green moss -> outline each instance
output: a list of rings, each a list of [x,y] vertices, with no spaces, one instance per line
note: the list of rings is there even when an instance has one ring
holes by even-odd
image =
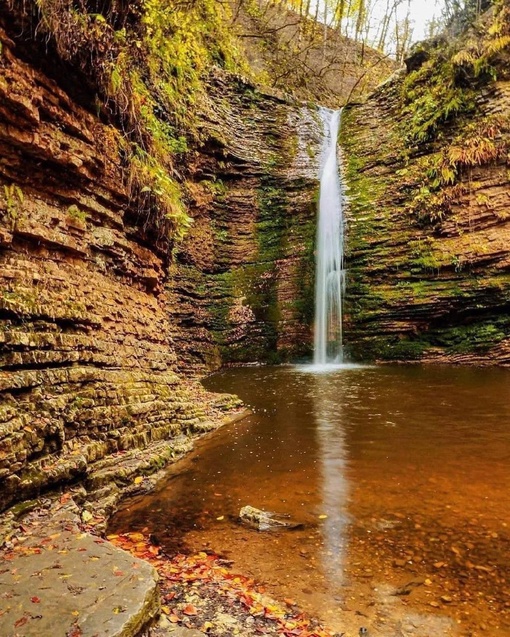
[[[187,152],[190,141],[200,141],[199,112],[205,97],[207,76],[213,65],[237,72],[249,70],[237,48],[235,36],[230,27],[230,6],[215,0],[197,0],[191,3],[169,3],[164,0],[142,0],[138,3],[124,3],[121,8],[115,3],[103,3],[100,13],[87,13],[87,3],[76,4],[43,0],[32,0],[22,4],[29,24],[33,24],[33,15],[40,18],[36,30],[53,40],[61,57],[85,74],[97,91],[99,114],[106,118],[113,116],[122,135],[119,151],[127,170],[132,206],[156,236],[171,242],[183,238],[190,224],[174,166],[175,158]]]

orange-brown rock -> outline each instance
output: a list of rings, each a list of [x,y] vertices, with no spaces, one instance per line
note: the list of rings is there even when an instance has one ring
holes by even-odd
[[[143,218],[138,219],[129,199],[118,152],[119,132],[76,103],[55,81],[18,57],[18,49],[2,30],[0,65],[0,450],[0,507],[66,482],[88,478],[98,460],[206,427],[206,423],[222,412],[218,400],[193,383],[185,383],[175,374],[176,356],[170,337],[170,321],[166,293],[168,250],[148,239]]]
[[[425,220],[412,208],[417,196],[433,197],[432,186],[423,190],[427,178],[423,167],[432,156],[440,153],[483,130],[494,114],[501,116],[502,127],[495,135],[494,143],[510,148],[508,117],[510,105],[510,83],[502,70],[501,79],[478,92],[475,113],[444,125],[439,140],[410,148],[403,136],[406,116],[403,109],[402,75],[379,89],[365,104],[349,110],[343,131],[344,161],[349,187],[347,315],[346,336],[347,347],[356,358],[391,360],[414,360],[477,365],[510,364],[510,221],[509,207],[510,185],[507,154],[502,154],[495,160],[460,169],[457,184],[444,190],[449,194],[448,211],[432,220]]]

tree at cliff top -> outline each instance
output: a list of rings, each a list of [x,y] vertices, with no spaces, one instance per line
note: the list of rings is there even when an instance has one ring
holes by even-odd
[[[251,65],[259,74],[259,80],[263,83],[294,93],[298,98],[316,101],[335,107],[343,105],[351,94],[360,97],[367,94],[383,79],[389,76],[397,66],[386,54],[369,47],[365,37],[360,34],[358,41],[353,37],[348,37],[336,21],[324,20],[322,13],[311,11],[307,3],[267,0],[234,0],[234,20]],[[357,15],[353,8],[351,15]],[[364,22],[360,20],[360,28]]]

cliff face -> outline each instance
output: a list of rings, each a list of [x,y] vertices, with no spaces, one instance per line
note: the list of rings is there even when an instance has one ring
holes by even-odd
[[[236,398],[207,394],[199,384],[182,378],[216,368],[224,361],[280,360],[309,351],[313,296],[313,252],[321,131],[319,113],[276,93],[262,92],[238,77],[220,70],[211,74],[197,107],[201,129],[181,156],[179,167],[169,165],[182,184],[183,198],[193,222],[186,240],[177,246],[167,226],[152,214],[152,193],[161,182],[149,181],[149,187],[133,186],[132,157],[126,153],[126,120],[97,100],[91,75],[62,58],[51,44],[38,50],[26,25],[20,30],[17,12],[0,11],[0,354],[0,509],[70,482],[80,482],[97,497],[114,496],[114,484],[130,484],[141,461],[148,471],[180,453],[190,435],[205,431],[223,421],[225,411],[237,405]],[[145,162],[144,168],[159,171],[163,165]]]
[[[275,362],[302,356],[310,351],[313,314],[313,294],[316,199],[318,191],[318,163],[322,138],[320,119],[317,111],[289,101],[280,96],[255,90],[241,81],[227,82],[218,77],[211,83],[205,124],[214,142],[202,149],[195,166],[195,197],[190,209],[194,222],[182,246],[169,283],[172,298],[174,337],[181,364],[186,368],[216,368],[223,362]]]
[[[453,363],[510,364],[510,259],[509,174],[508,170],[510,87],[504,29],[509,17],[504,16],[497,44],[481,44],[489,50],[503,47],[490,61],[491,70],[486,81],[470,78],[466,62],[471,40],[462,44],[461,52],[444,54],[444,44],[430,54],[422,50],[409,62],[410,70],[379,89],[365,104],[347,110],[342,135],[345,171],[349,189],[347,317],[346,340],[353,355],[358,359],[421,360]],[[441,116],[443,90],[452,104],[454,96],[459,111]],[[429,89],[432,107],[423,118],[422,87]],[[459,86],[449,79],[453,67]]]
[[[197,385],[183,383],[175,373],[176,355],[172,345],[165,282],[167,277],[168,245],[152,233],[149,224],[133,210],[118,153],[119,132],[77,104],[53,80],[18,58],[15,44],[1,30],[2,52],[0,59],[0,265],[0,508],[63,482],[91,478],[103,458],[203,428],[220,414],[222,399],[208,395]],[[164,453],[172,455],[172,442]]]

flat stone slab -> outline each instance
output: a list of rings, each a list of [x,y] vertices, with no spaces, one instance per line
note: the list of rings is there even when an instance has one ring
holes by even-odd
[[[115,547],[107,541],[82,532],[73,524],[63,522],[54,528],[46,529],[47,536],[30,537],[13,552],[6,552],[0,555],[0,637],[133,637],[158,613],[160,602],[156,571],[151,565]]]

